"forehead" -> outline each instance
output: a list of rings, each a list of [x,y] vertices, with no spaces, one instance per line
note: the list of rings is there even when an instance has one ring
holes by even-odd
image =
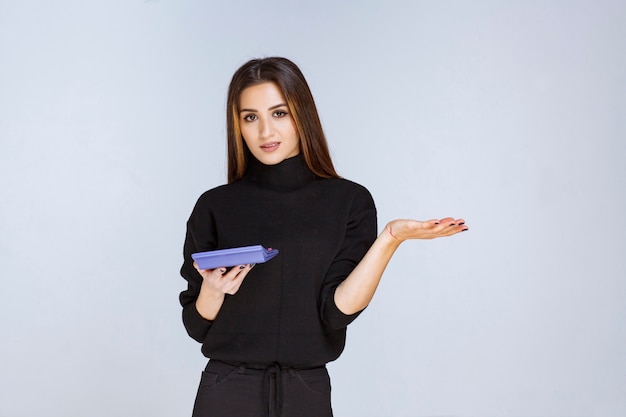
[[[278,85],[272,82],[264,82],[245,88],[241,93],[239,99],[239,105],[240,109],[247,109],[262,110],[267,109],[278,104],[287,104],[284,96]]]

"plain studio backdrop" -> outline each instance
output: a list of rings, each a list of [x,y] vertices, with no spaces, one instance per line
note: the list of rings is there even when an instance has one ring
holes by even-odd
[[[344,355],[330,366],[335,414],[339,417],[621,417],[626,415],[626,266],[622,240],[626,230],[626,7],[624,1],[293,1],[289,2],[170,0],[0,1],[0,417],[189,416],[205,359],[183,328],[177,296],[186,284],[179,275],[185,222],[200,192],[225,182],[225,103],[231,73],[251,57],[288,56],[301,67],[314,93],[339,174],[370,188],[379,209],[379,229],[391,218],[465,217],[471,231],[448,239],[406,242],[395,255],[371,305],[349,329]]]

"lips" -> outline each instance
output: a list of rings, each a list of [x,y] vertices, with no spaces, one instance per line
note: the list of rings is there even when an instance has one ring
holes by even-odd
[[[275,150],[279,147],[280,143],[281,142],[270,142],[260,146],[261,149],[266,152],[270,152]]]

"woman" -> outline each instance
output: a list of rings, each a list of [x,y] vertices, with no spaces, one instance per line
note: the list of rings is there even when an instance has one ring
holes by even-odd
[[[207,191],[199,199],[188,221],[181,274],[188,281],[188,288],[180,294],[185,326],[190,336],[202,344],[202,352],[210,360],[202,376],[193,412],[193,416],[248,416],[319,417],[332,416],[329,379],[325,364],[339,357],[345,345],[346,328],[370,302],[386,265],[402,241],[409,239],[428,239],[452,235],[468,229],[462,220],[450,218],[426,221],[394,220],[377,236],[376,211],[371,195],[364,187],[339,177],[334,169],[314,101],[304,77],[296,65],[284,58],[267,58],[249,61],[236,71],[229,87],[227,107],[228,153],[228,184]],[[279,249],[279,255],[264,264],[202,270],[192,261],[191,253],[258,244]]]

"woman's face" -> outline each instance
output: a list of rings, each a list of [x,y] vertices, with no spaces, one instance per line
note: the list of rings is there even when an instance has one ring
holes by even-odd
[[[241,92],[239,106],[240,110],[239,117],[239,122],[242,135],[247,146],[255,158],[266,165],[275,165],[288,158],[298,155],[300,151],[299,138],[295,124],[284,97],[277,85],[271,82],[265,82],[246,88]]]

